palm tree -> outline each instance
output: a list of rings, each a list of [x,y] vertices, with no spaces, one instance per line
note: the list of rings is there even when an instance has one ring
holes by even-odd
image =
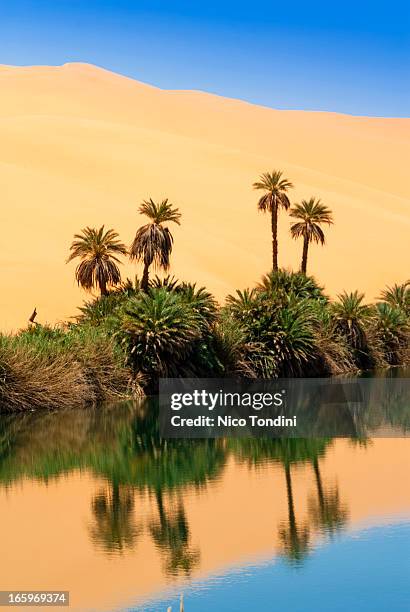
[[[144,269],[141,284],[142,290],[146,292],[148,288],[149,276],[149,268],[153,263],[155,267],[168,271],[170,264],[170,258],[173,242],[173,238],[171,233],[168,228],[163,226],[164,223],[170,222],[174,222],[180,225],[180,219],[181,215],[176,207],[173,209],[167,198],[158,204],[151,199],[144,201],[140,207],[139,212],[147,216],[151,222],[139,228],[130,249],[130,259],[144,262]]]
[[[301,268],[301,273],[306,274],[307,268],[307,260],[309,243],[313,241],[324,246],[325,240],[324,233],[320,225],[324,223],[331,225],[333,221],[331,210],[321,203],[320,199],[316,199],[312,197],[308,200],[302,200],[300,204],[296,204],[290,211],[290,216],[299,220],[291,226],[291,232],[292,238],[296,239],[303,236],[303,250]]]
[[[338,296],[338,301],[331,304],[331,312],[334,325],[334,331],[342,336],[346,342],[355,364],[361,369],[367,369],[375,365],[375,359],[374,352],[369,344],[369,328],[374,316],[374,308],[363,303],[364,298],[364,294],[355,291],[350,293],[344,292]]]
[[[386,301],[377,303],[374,308],[373,326],[377,336],[381,342],[385,358],[388,364],[393,365],[400,365],[402,358],[402,353],[407,349],[410,327],[410,322],[404,310]]]
[[[356,291],[350,293],[344,292],[338,296],[338,301],[332,304],[332,309],[337,331],[346,336],[350,345],[356,349],[363,349],[366,343],[366,325],[371,318],[372,310],[369,306],[363,303],[365,295]]]
[[[278,212],[280,207],[288,210],[290,206],[290,201],[286,192],[294,186],[290,181],[283,177],[283,172],[275,170],[270,173],[268,172],[262,174],[259,180],[253,184],[253,189],[265,191],[258,201],[258,209],[263,212],[271,212],[271,218],[272,243],[273,263],[273,270],[278,271],[278,243],[277,234]]]
[[[391,287],[388,286],[381,294],[380,299],[393,307],[401,309],[406,315],[410,315],[410,280],[400,285],[395,284]]]
[[[83,229],[81,234],[75,234],[70,249],[71,253],[67,261],[67,263],[78,257],[82,260],[76,269],[75,276],[78,283],[85,289],[90,291],[95,287],[99,288],[101,295],[107,295],[108,291],[106,286],[114,286],[120,284],[121,280],[120,270],[117,264],[121,262],[117,256],[127,254],[126,246],[118,240],[119,236],[112,228],[104,232],[104,226],[98,229],[87,227]]]

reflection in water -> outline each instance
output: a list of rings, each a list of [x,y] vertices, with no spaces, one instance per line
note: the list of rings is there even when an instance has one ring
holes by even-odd
[[[317,497],[311,496],[309,499],[309,514],[311,518],[313,526],[328,536],[332,537],[337,531],[341,530],[348,520],[348,510],[346,504],[342,503],[337,484],[327,488],[323,486],[318,457],[315,457],[312,462],[315,477]]]
[[[321,475],[324,457],[333,443],[333,439],[268,439],[163,440],[158,433],[158,403],[152,399],[138,404],[130,402],[89,410],[8,416],[0,418],[0,487],[6,487],[25,478],[48,481],[72,470],[87,470],[103,481],[93,493],[89,503],[91,518],[88,522],[88,535],[98,553],[104,556],[125,556],[136,550],[144,537],[149,539],[160,554],[164,574],[172,578],[190,576],[201,564],[201,551],[192,536],[186,505],[186,493],[203,490],[220,477],[229,464],[244,465],[255,471],[262,465],[274,477],[280,469],[283,486],[276,496],[286,498],[286,505],[279,511],[283,514],[265,535],[267,543],[279,541],[280,551],[291,565],[299,566],[309,554],[318,533],[327,539],[333,538],[346,524],[349,518],[349,509],[337,482]],[[367,418],[378,425],[383,423],[383,405],[379,403],[376,415],[359,415],[359,421],[351,420],[354,436],[352,443],[366,445],[368,441],[355,435],[361,435]],[[294,492],[296,472],[303,465],[313,484],[301,500]],[[395,415],[388,414],[388,423],[408,429],[408,411],[398,396],[399,409]],[[137,494],[146,496],[154,502],[149,516],[141,515],[135,501]],[[301,504],[307,506],[307,512],[301,510]]]
[[[179,497],[176,507],[169,510],[164,509],[163,495],[161,491],[156,491],[156,497],[159,519],[150,523],[150,532],[155,543],[159,549],[165,553],[165,559],[164,568],[167,575],[177,575],[180,573],[186,576],[190,575],[194,567],[198,565],[200,557],[200,552],[196,549],[191,549],[189,544],[190,534],[182,499]]]
[[[272,439],[268,440],[254,439],[236,439],[229,442],[240,460],[255,466],[269,461],[279,463],[284,467],[288,512],[287,520],[280,523],[278,531],[283,553],[291,563],[300,564],[309,552],[311,535],[312,530],[318,531],[325,535],[332,535],[342,528],[348,518],[347,506],[341,502],[337,485],[325,488],[322,482],[319,464],[332,440],[328,439]],[[310,495],[309,502],[309,511],[310,524],[305,521],[300,525],[297,521],[293,491],[291,466],[310,463],[314,470],[317,493],[317,500]]]
[[[310,532],[309,525],[305,523],[299,526],[296,519],[292,486],[290,463],[285,463],[284,467],[286,479],[286,486],[288,506],[288,522],[279,524],[279,536],[285,556],[293,563],[299,564],[308,553],[309,549]]]
[[[91,504],[94,521],[89,529],[91,538],[94,543],[104,551],[108,553],[122,552],[128,549],[132,550],[135,547],[138,535],[142,532],[142,526],[136,526],[134,519],[134,495],[132,490],[127,487],[123,487],[117,483],[113,482],[110,488],[102,488],[93,499]]]
[[[123,554],[136,548],[142,532],[148,533],[163,556],[165,573],[171,576],[181,575],[188,576],[199,563],[200,553],[190,542],[190,531],[184,508],[183,496],[174,494],[186,487],[203,488],[211,480],[216,478],[225,465],[227,454],[222,441],[206,440],[195,441],[181,440],[168,441],[160,438],[157,425],[157,401],[148,400],[140,404],[129,402],[114,406],[101,407],[96,410],[69,411],[57,413],[31,414],[0,418],[0,484],[7,485],[27,476],[45,481],[77,468],[92,470],[95,475],[104,477],[107,483],[91,500],[92,521],[88,528],[90,537],[98,551],[111,555]],[[156,499],[158,516],[145,525],[135,521],[134,491],[146,491]]]

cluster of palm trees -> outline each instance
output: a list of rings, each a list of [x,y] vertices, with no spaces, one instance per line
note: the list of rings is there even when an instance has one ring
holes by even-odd
[[[264,191],[258,202],[258,209],[263,212],[268,212],[271,216],[272,246],[272,271],[278,271],[278,214],[280,209],[289,210],[291,217],[297,220],[290,228],[291,234],[294,239],[303,238],[303,247],[301,267],[301,272],[306,274],[309,243],[315,242],[324,246],[325,238],[321,225],[326,224],[331,225],[333,221],[332,212],[318,199],[312,197],[308,200],[303,200],[292,207],[288,195],[289,190],[293,188],[293,184],[288,179],[284,178],[281,171],[276,170],[271,173],[267,172],[262,174],[257,182],[253,184],[254,189]]]
[[[71,253],[66,263],[78,258],[81,260],[76,269],[75,276],[79,285],[89,291],[97,287],[103,296],[108,294],[108,287],[118,286],[121,282],[121,276],[119,267],[120,261],[119,257],[128,255],[131,260],[143,263],[144,267],[141,285],[142,291],[147,291],[149,283],[149,269],[151,265],[165,271],[169,269],[173,242],[173,236],[165,223],[173,222],[179,225],[181,214],[165,199],[157,204],[151,199],[143,201],[138,211],[149,218],[149,222],[139,228],[129,249],[119,239],[118,233],[111,229],[105,231],[104,226],[98,229],[87,227],[80,234],[76,234],[70,248]]]
[[[117,233],[113,229],[105,230],[103,226],[98,229],[87,227],[80,234],[76,234],[70,248],[71,253],[67,263],[77,258],[81,260],[75,271],[77,283],[88,291],[98,287],[102,296],[108,294],[108,288],[121,284],[120,263],[119,256],[128,256],[133,261],[142,263],[144,267],[140,286],[143,291],[147,291],[149,284],[149,270],[151,266],[165,271],[169,270],[173,241],[173,236],[166,223],[180,224],[181,213],[165,198],[159,204],[150,199],[143,201],[138,211],[150,221],[139,228],[129,249],[120,241]],[[303,238],[303,250],[301,266],[301,272],[306,274],[309,243],[314,242],[325,244],[325,237],[321,225],[333,223],[332,213],[320,200],[312,197],[292,206],[287,193],[294,185],[284,177],[281,171],[275,170],[261,175],[259,180],[253,184],[254,189],[264,191],[258,202],[258,210],[271,214],[272,246],[272,263],[273,271],[278,271],[278,214],[280,209],[290,210],[290,216],[297,220],[291,227],[292,238]]]

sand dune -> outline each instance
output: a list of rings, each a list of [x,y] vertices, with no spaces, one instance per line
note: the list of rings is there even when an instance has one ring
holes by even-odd
[[[86,225],[102,225],[116,228],[128,244],[142,221],[136,211],[141,199],[169,197],[183,213],[181,228],[175,228],[175,246],[171,270],[179,277],[208,286],[221,299],[231,290],[253,284],[271,265],[269,220],[256,212],[257,195],[250,186],[262,171],[280,167],[295,184],[292,201],[315,194],[334,210],[335,224],[328,232],[327,248],[312,247],[308,266],[332,296],[343,289],[361,288],[372,300],[383,285],[405,280],[410,276],[410,183],[407,176],[410,158],[410,119],[383,119],[297,111],[278,111],[199,92],[161,90],[89,65],[69,64],[59,67],[0,67],[0,267],[3,279],[0,300],[0,330],[22,327],[35,304],[41,321],[57,321],[73,315],[85,295],[74,283],[74,264],[64,265],[72,235]],[[298,267],[302,245],[289,239],[289,218],[282,214],[279,232],[281,266]],[[142,274],[140,268],[124,265],[124,275]]]

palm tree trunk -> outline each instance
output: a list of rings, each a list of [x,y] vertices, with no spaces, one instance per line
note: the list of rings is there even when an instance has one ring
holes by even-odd
[[[276,202],[272,207],[271,216],[272,245],[272,259],[273,257],[272,264],[273,270],[274,272],[278,271],[278,247],[277,232],[278,214],[278,210]]]
[[[141,284],[141,289],[145,292],[149,291],[148,290],[149,278],[149,265],[148,263],[144,263],[144,269]]]
[[[301,268],[301,272],[306,275],[307,270],[307,266],[308,248],[309,242],[307,237],[305,235],[304,239],[303,248],[302,259]]]
[[[109,294],[108,293],[105,280],[101,279],[99,282],[100,292],[101,296],[105,296]]]

